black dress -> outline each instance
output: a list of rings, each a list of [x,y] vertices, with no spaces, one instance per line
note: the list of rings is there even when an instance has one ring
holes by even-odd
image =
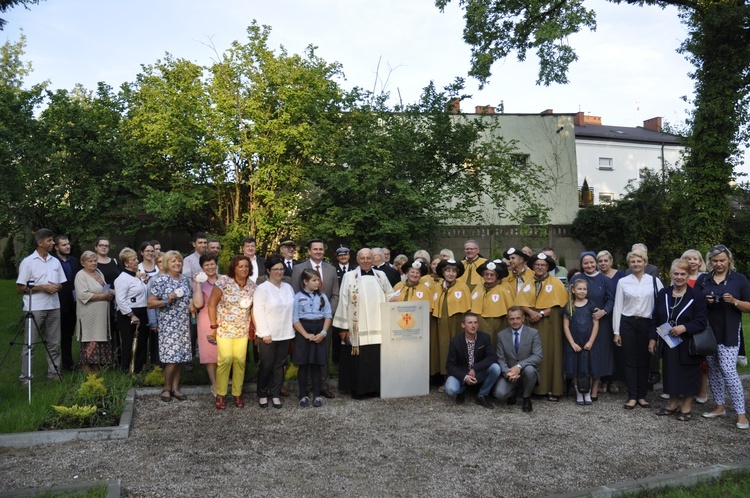
[[[673,285],[659,291],[655,304],[653,330],[650,335],[650,339],[658,339],[656,327],[669,321],[672,325],[682,325],[686,327],[686,332],[680,335],[682,341],[678,346],[671,348],[659,340],[659,348],[662,359],[663,392],[672,396],[682,395],[687,396],[695,396],[699,394],[701,373],[699,367],[706,357],[690,355],[688,349],[689,337],[706,329],[708,319],[706,301],[700,291],[687,287],[685,294],[681,297],[676,298],[672,297]]]

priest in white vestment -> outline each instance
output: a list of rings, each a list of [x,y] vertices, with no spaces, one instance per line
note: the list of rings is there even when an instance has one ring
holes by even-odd
[[[341,329],[341,339],[346,344],[342,347],[340,359],[339,391],[351,393],[352,397],[358,399],[366,395],[378,395],[380,391],[380,345],[382,341],[382,334],[380,305],[392,298],[393,290],[385,274],[372,268],[373,256],[370,249],[364,248],[357,253],[357,260],[359,267],[346,273],[343,277],[339,293],[339,301],[334,318],[333,325]]]

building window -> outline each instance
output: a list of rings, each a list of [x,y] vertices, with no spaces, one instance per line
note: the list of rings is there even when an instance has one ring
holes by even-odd
[[[513,165],[517,168],[521,170],[525,170],[530,158],[529,154],[520,154],[511,154],[511,161]]]
[[[613,169],[613,159],[611,158],[603,157],[599,157],[598,162],[598,169],[601,170],[608,171],[612,171]]]
[[[599,203],[602,204],[609,204],[613,203],[614,199],[614,193],[608,192],[600,192],[599,195]]]

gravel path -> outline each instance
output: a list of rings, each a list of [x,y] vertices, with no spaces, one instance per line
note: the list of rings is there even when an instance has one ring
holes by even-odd
[[[540,496],[749,458],[750,432],[736,430],[733,412],[726,418],[708,420],[699,416],[714,405],[694,405],[694,420],[683,424],[670,417],[657,417],[651,409],[623,410],[624,396],[602,395],[595,405],[581,408],[567,398],[558,403],[536,400],[532,414],[522,413],[520,405],[487,410],[473,403],[471,397],[459,407],[433,389],[427,397],[388,400],[374,399],[359,401],[340,396],[320,408],[297,408],[293,394],[281,410],[259,408],[253,395],[242,410],[227,402],[226,411],[215,410],[210,394],[191,395],[186,402],[163,403],[155,396],[138,396],[130,439],[121,441],[76,442],[23,449],[0,449],[0,491],[100,479],[121,479],[124,490],[136,497],[358,496]],[[653,392],[648,396],[655,408],[664,404]]]

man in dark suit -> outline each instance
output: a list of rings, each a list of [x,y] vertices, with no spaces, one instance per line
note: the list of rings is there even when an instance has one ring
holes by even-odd
[[[502,375],[495,388],[494,393],[495,398],[499,400],[506,399],[508,405],[514,405],[519,389],[523,397],[523,412],[532,412],[531,394],[539,379],[539,369],[542,358],[542,349],[541,338],[538,331],[530,327],[524,326],[524,312],[519,306],[513,306],[508,309],[507,317],[510,327],[498,332],[497,356]]]
[[[356,261],[351,261],[350,248],[348,245],[342,244],[336,251],[337,264],[335,266],[338,278],[339,284],[340,285],[344,274],[358,267]]]
[[[284,260],[283,262],[284,266],[284,276],[292,278],[293,268],[298,262],[294,257],[296,249],[294,241],[288,237],[281,238],[279,251]]]
[[[256,239],[252,237],[245,237],[241,243],[242,253],[250,259],[253,271],[249,278],[254,284],[259,277],[266,275],[265,262],[264,258],[256,255]]]
[[[339,286],[340,288],[344,274],[358,267],[356,260],[351,261],[350,246],[345,244],[340,244],[339,248],[336,251],[337,264],[334,265],[336,269]],[[331,341],[331,357],[334,364],[338,364],[340,355],[341,346],[343,342],[339,337],[341,330],[337,327],[332,327],[333,333]]]
[[[56,252],[52,255],[59,260],[67,279],[58,294],[60,302],[61,346],[61,352],[62,368],[67,371],[74,371],[75,365],[72,354],[72,342],[77,321],[76,306],[74,295],[74,282],[75,276],[81,267],[77,258],[71,255],[71,243],[66,235],[57,235],[54,239]]]
[[[382,248],[375,248],[371,249],[373,256],[373,268],[384,272],[392,287],[401,282],[401,277],[399,271],[388,264],[385,259],[385,254]]]
[[[465,388],[473,386],[479,387],[476,403],[486,408],[494,408],[488,397],[501,373],[500,367],[489,335],[478,330],[478,315],[468,312],[463,315],[462,327],[465,333],[454,336],[450,341],[447,361],[446,365],[448,377],[445,384],[445,393],[452,398],[459,404],[465,402]]]
[[[325,253],[325,247],[324,242],[320,239],[311,239],[307,243],[309,259],[294,266],[292,274],[292,286],[295,292],[299,292],[301,288],[301,275],[304,270],[310,268],[316,270],[321,276],[321,285],[320,290],[329,300],[332,312],[335,313],[339,298],[339,282],[336,270],[333,266],[323,260]],[[321,365],[321,394],[325,397],[330,399],[335,397],[334,393],[330,390],[328,370],[328,365]],[[326,348],[330,347],[331,333],[325,339]]]

